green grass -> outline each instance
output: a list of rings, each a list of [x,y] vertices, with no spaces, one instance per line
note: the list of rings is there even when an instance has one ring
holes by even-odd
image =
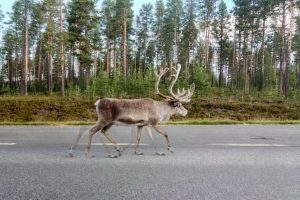
[[[195,98],[190,103],[184,105],[189,112],[186,118],[178,116],[172,117],[168,124],[300,124],[300,102],[284,102],[248,101],[239,101],[235,99],[205,98]],[[41,96],[31,96],[27,97],[19,96],[13,96],[11,97],[0,97],[0,125],[92,125],[97,119],[94,103],[95,99],[84,98],[80,97],[70,97],[62,98],[53,96],[49,97]]]
[[[200,119],[188,119],[190,120],[176,121],[171,121],[166,124],[175,125],[223,125],[242,124],[258,124],[262,125],[275,124],[300,124],[300,120],[286,120],[282,121],[274,120],[249,120],[245,121],[229,120],[222,120]]]
[[[274,120],[249,120],[245,121],[227,120],[221,120],[201,119],[190,119],[186,120],[176,121],[172,120],[166,123],[166,125],[219,125],[250,124],[257,124],[261,125],[280,124],[285,125],[292,124],[300,124],[300,120],[286,120],[282,121]],[[36,126],[50,125],[53,126],[64,126],[89,125],[93,125],[97,122],[87,121],[66,121],[62,122],[48,121],[39,121],[41,122],[35,121],[37,122],[0,122],[0,126],[8,125],[11,126],[25,125]]]
[[[62,122],[50,121],[35,121],[33,122],[0,122],[0,126],[7,126],[5,125],[14,126],[22,125],[35,126],[41,126],[45,125],[50,126],[57,126],[80,125],[93,125],[97,122],[86,121],[88,122],[80,121],[66,121]]]

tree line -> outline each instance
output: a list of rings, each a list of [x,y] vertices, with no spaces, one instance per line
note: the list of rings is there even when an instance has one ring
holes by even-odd
[[[134,16],[132,0],[105,0],[101,1],[93,0],[15,0],[11,10],[7,14],[8,20],[4,20],[4,13],[0,9],[1,33],[2,31],[0,62],[1,67],[0,80],[0,94],[59,94],[63,96],[77,92],[90,91],[96,94],[117,96],[121,93],[133,94],[139,88],[143,91],[153,87],[154,78],[153,71],[161,67],[171,67],[180,62],[182,68],[180,84],[186,85],[195,81],[197,90],[216,88],[227,90],[240,95],[253,95],[259,93],[265,94],[270,93],[286,97],[300,93],[300,29],[299,4],[298,0],[234,0],[234,6],[230,11],[223,0],[156,0],[155,5],[148,3],[142,5],[138,15]]]

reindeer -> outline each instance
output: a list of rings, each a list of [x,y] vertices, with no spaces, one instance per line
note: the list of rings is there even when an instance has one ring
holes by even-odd
[[[165,99],[162,101],[157,101],[150,98],[136,99],[122,99],[106,98],[97,100],[95,104],[98,117],[97,124],[89,130],[88,141],[86,148],[86,155],[93,157],[91,153],[91,144],[93,136],[99,131],[112,143],[117,144],[115,140],[111,136],[108,132],[109,128],[113,125],[133,125],[137,126],[137,143],[135,149],[135,154],[141,155],[143,153],[138,151],[142,128],[145,127],[152,141],[152,135],[150,127],[153,127],[157,132],[165,137],[168,151],[173,152],[168,135],[159,125],[160,123],[167,122],[171,116],[177,114],[182,116],[186,116],[188,112],[187,109],[182,106],[182,103],[188,103],[190,101],[195,89],[195,85],[193,83],[187,91],[185,89],[177,90],[176,95],[173,91],[173,88],[178,78],[182,66],[178,63],[177,68],[172,68],[175,73],[171,75],[172,81],[169,87],[169,91],[170,95],[164,95],[159,90],[159,84],[162,77],[164,75],[169,71],[169,68],[161,68],[159,74],[155,73],[156,79],[155,88],[156,94]],[[70,147],[69,156],[73,156],[72,150],[76,147],[83,133],[84,132],[80,132],[74,144]],[[119,150],[119,157],[121,149],[118,145],[114,146],[118,152]],[[159,155],[164,155],[163,153],[155,152]],[[113,158],[118,156],[112,155],[108,156]]]

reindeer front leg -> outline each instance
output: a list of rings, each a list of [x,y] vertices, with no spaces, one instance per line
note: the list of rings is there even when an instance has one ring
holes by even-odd
[[[167,132],[163,130],[157,125],[155,126],[153,126],[156,131],[164,136],[166,140],[167,144],[167,150],[171,152],[172,154],[174,152],[172,148],[171,147],[171,146],[168,136]]]
[[[157,149],[155,145],[153,140],[153,136],[151,130],[149,126],[146,126],[146,130],[149,137],[151,141],[152,145],[153,146],[155,150],[155,154],[157,155],[164,156],[165,154],[165,153],[157,151]]]
[[[136,149],[138,149],[141,137],[141,133],[143,126],[137,126],[137,130],[136,135],[137,143],[136,144],[134,153],[137,155],[142,155],[144,154]]]

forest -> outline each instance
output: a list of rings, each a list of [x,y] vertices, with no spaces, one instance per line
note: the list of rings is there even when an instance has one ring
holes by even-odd
[[[155,76],[154,71],[160,68],[175,66],[179,62],[183,68],[177,85],[186,87],[193,82],[196,86],[196,97],[233,96],[242,100],[251,97],[267,98],[300,99],[300,29],[299,2],[295,0],[233,0],[234,6],[229,10],[224,0],[156,0],[154,6],[150,3],[143,4],[137,15],[134,15],[133,0],[25,0],[15,0],[10,11],[6,13],[0,8],[1,35],[0,56],[0,96],[22,95],[38,95],[133,98],[155,96],[154,89]],[[165,89],[168,84],[168,77],[163,81]]]

